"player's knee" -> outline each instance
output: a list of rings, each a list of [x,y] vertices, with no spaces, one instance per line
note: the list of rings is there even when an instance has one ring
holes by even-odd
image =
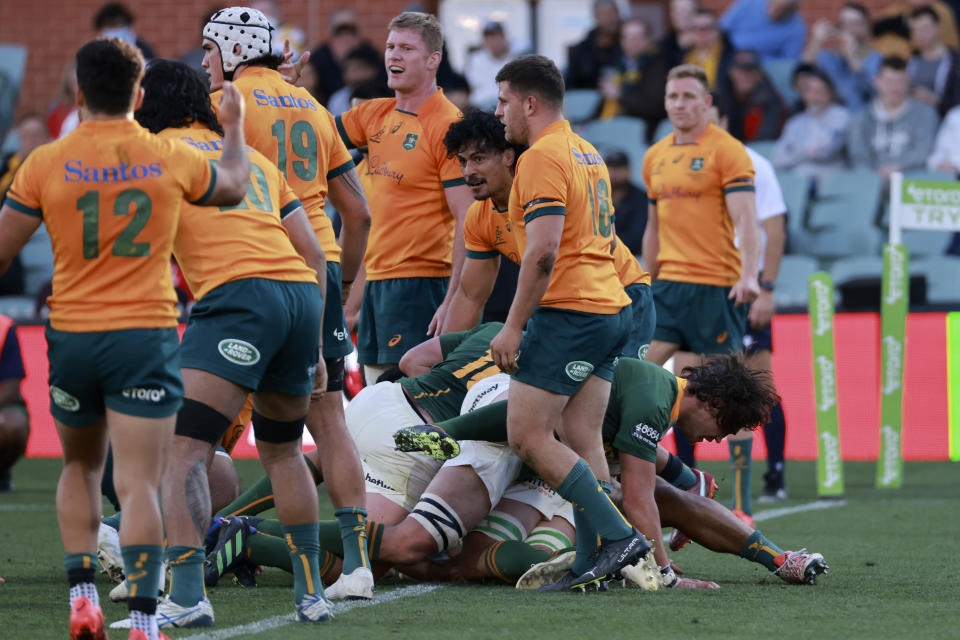
[[[252,422],[255,438],[259,441],[276,445],[295,443],[301,438],[304,427],[304,417],[292,421],[275,420],[262,415],[255,409],[252,416]]]
[[[177,415],[175,430],[175,435],[206,443],[212,447],[217,444],[232,422],[231,418],[224,415],[205,403],[189,398],[184,398],[182,407]],[[189,441],[178,440],[176,446],[182,450],[191,449]],[[209,447],[196,447],[195,449],[205,455],[209,452]]]
[[[467,533],[459,514],[439,495],[425,492],[409,516],[429,534],[429,539],[422,536],[417,536],[418,540],[426,541],[432,539],[433,545],[428,545],[431,549],[426,553],[441,552],[458,544],[459,540]]]

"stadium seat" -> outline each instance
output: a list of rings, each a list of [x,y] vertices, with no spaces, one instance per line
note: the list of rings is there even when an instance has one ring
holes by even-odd
[[[921,274],[925,276],[927,284],[927,301],[931,303],[960,303],[960,258],[947,256],[931,256],[911,261],[909,268],[910,274]]]
[[[798,96],[792,85],[792,75],[797,63],[792,60],[775,60],[762,63],[764,70],[787,105],[790,106],[797,102]]]
[[[30,320],[34,318],[35,314],[35,300],[27,296],[0,296],[0,314],[5,315],[16,321],[19,320]]]
[[[663,119],[657,126],[655,130],[653,141],[655,142],[660,140],[673,132],[673,126],[669,119]]]
[[[911,256],[936,256],[944,254],[946,249],[952,238],[952,232],[946,231],[935,231],[911,229],[904,229],[902,232],[902,242],[907,248]]]
[[[0,44],[0,139],[6,133],[13,123],[15,109],[19,95],[27,56],[27,50],[24,46],[12,44]]]
[[[600,95],[598,91],[593,89],[573,89],[566,92],[564,97],[563,110],[565,117],[572,122],[579,122],[591,118],[596,112],[600,102]]]
[[[777,141],[753,141],[748,146],[754,151],[768,160],[772,160],[773,151]]]
[[[593,143],[599,152],[604,156],[612,150],[617,149],[625,152],[629,158],[631,171],[631,179],[634,184],[645,191],[646,187],[643,181],[642,173],[643,161],[647,147],[643,142],[634,145],[602,143]]]
[[[828,228],[817,232],[811,233],[806,252],[813,256],[823,259],[836,259],[854,255],[879,255],[882,242],[880,231],[872,226],[858,228],[841,226],[841,227]]]
[[[880,256],[872,255],[855,255],[839,259],[831,266],[829,270],[835,286],[839,286],[848,281],[865,278],[881,277],[883,269],[883,260]]]
[[[856,229],[864,229],[873,226],[876,222],[883,198],[883,180],[878,174],[868,170],[832,171],[820,181],[816,197],[809,212],[808,226],[813,229],[840,227]]]
[[[644,121],[639,119],[625,116],[618,116],[609,119],[593,121],[585,125],[582,133],[583,137],[596,146],[608,148],[618,147],[627,150],[633,147],[646,147],[646,126]]]
[[[790,252],[798,252],[793,248],[794,244],[803,244],[801,236],[805,236],[806,216],[810,198],[811,178],[788,171],[778,171],[776,175],[787,207],[787,217],[788,243],[791,247]]]
[[[43,223],[31,237],[21,251],[20,255],[24,271],[24,286],[26,296],[36,296],[44,285],[53,277],[53,254],[50,239],[45,225]]]
[[[778,307],[806,307],[808,299],[808,282],[809,276],[818,270],[818,262],[812,257],[801,255],[785,255],[782,260],[774,293],[774,297]]]
[[[922,180],[939,181],[955,181],[957,178],[953,173],[941,171],[927,170],[915,170],[913,171],[905,172],[903,177]]]

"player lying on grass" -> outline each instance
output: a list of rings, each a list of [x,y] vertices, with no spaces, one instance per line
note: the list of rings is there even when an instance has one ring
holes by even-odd
[[[604,443],[618,455],[610,461],[612,475],[620,474],[625,513],[632,523],[651,540],[658,540],[655,550],[656,563],[669,575],[669,561],[661,536],[661,516],[655,497],[655,467],[657,444],[670,427],[679,424],[690,441],[721,440],[727,435],[762,423],[770,406],[778,400],[767,373],[747,370],[739,356],[719,355],[707,358],[700,366],[684,368],[679,379],[655,364],[622,358],[616,370],[603,426]],[[395,437],[400,450],[422,450],[442,460],[457,453],[458,439],[479,439],[501,441],[506,440],[506,408],[503,402],[439,425],[427,425],[399,430]],[[780,575],[798,566],[799,582],[813,582],[827,567],[820,554],[782,552],[758,532],[748,533],[738,550],[734,539],[718,550],[735,552],[760,562]],[[702,543],[709,548],[718,543],[708,538]],[[734,528],[732,521],[726,528],[743,533],[747,530]],[[696,540],[696,536],[683,523],[682,528]]]
[[[428,412],[434,416],[455,417],[466,406],[476,406],[475,398],[496,397],[496,390],[484,385],[500,372],[489,357],[489,339],[501,328],[499,323],[488,323],[468,332],[445,335],[420,345],[405,356],[402,365],[408,372],[426,371],[420,375],[394,383],[382,382],[358,395],[347,409],[347,423],[361,453],[367,485],[367,496],[372,522],[369,533],[371,553],[380,561],[403,566],[420,561],[455,544],[468,531],[472,530],[500,499],[519,468],[519,460],[502,445],[469,446],[467,454],[444,465],[423,454],[395,451],[392,434],[397,423],[420,424],[420,413]],[[268,551],[271,541],[261,535],[242,552],[234,545],[225,545],[239,534],[242,540],[251,536],[249,521],[233,520],[219,534],[220,544],[208,562],[208,582],[215,582],[223,572],[248,562],[287,567],[287,560]],[[244,495],[223,511],[230,514],[252,514],[263,510],[269,502],[268,485],[261,485],[258,496]],[[335,541],[335,523],[322,524],[321,545],[326,551],[339,552],[342,547]],[[685,488],[698,483],[698,476],[691,471],[673,473],[674,480]],[[335,559],[322,563],[326,576],[335,576],[337,569]],[[327,591],[330,597],[352,596],[336,585]],[[260,534],[276,533],[271,522],[259,524]],[[533,504],[539,491],[535,486],[526,499]],[[701,475],[700,479],[710,488],[713,480]],[[420,575],[416,568],[406,567],[405,572]]]

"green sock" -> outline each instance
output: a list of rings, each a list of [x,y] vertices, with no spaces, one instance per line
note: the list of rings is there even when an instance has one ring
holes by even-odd
[[[749,515],[752,514],[751,494],[752,456],[751,458],[752,439],[748,440],[728,441],[733,475],[733,491],[730,509],[738,509]]]
[[[507,442],[507,429],[506,425],[507,407],[507,402],[497,402],[448,420],[435,424],[457,440],[475,440],[495,442]]]
[[[318,522],[283,526],[283,538],[286,542],[291,560],[292,570],[294,577],[294,602],[299,603],[305,594],[323,593],[319,563]]]
[[[274,507],[274,499],[272,485],[268,476],[264,475],[252,486],[245,491],[232,502],[215,514],[215,516],[255,515]],[[323,480],[314,463],[307,457],[303,457],[312,475],[314,482],[318,484]]]
[[[739,553],[740,557],[761,564],[771,571],[777,570],[777,566],[774,562],[775,558],[784,552],[781,549],[767,539],[758,529],[748,539]]]
[[[204,548],[191,546],[170,546],[165,551],[165,558],[171,569],[170,592],[169,597],[176,604],[187,607],[193,606],[205,597],[203,564],[205,559]]]
[[[160,576],[162,570],[163,550],[160,545],[130,545],[121,547],[129,593],[129,599],[156,599]]]
[[[338,521],[341,535],[343,552],[343,574],[349,574],[359,567],[370,568],[370,563],[367,556],[366,539],[366,521],[367,513],[365,509],[357,507],[344,507],[335,510],[334,514]]]
[[[491,575],[511,585],[533,565],[548,560],[552,554],[546,551],[533,548],[525,542],[510,540],[499,542],[488,548],[482,556],[485,567]]]
[[[681,490],[686,490],[691,488],[696,485],[698,480],[696,475],[690,467],[683,463],[679,457],[670,453],[667,463],[663,470],[658,475],[671,484]]]
[[[258,531],[248,538],[246,546],[249,556],[249,560],[252,564],[279,568],[288,572],[293,573],[290,551],[282,537],[268,534],[258,527]]]
[[[118,531],[120,527],[121,515],[122,512],[118,511],[111,516],[102,518],[101,522],[105,524]]]
[[[318,539],[321,549],[335,556],[343,557],[343,539],[341,535],[340,524],[337,520],[318,522]],[[383,525],[367,520],[365,530],[365,535],[367,546],[367,558],[377,561],[383,533]],[[269,520],[265,519],[257,525],[258,532],[280,538],[284,537],[283,529],[278,520]]]
[[[574,507],[575,525],[577,529],[577,561],[583,563],[582,555],[586,554],[591,546],[590,541],[598,535],[607,540],[619,540],[631,535],[633,528],[612,502],[601,486],[586,462],[580,458],[557,489],[558,494],[572,503]],[[585,544],[581,544],[581,526],[587,531]]]

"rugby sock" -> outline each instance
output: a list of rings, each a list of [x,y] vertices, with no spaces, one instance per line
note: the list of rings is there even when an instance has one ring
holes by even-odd
[[[175,603],[181,606],[190,607],[196,604],[205,597],[203,564],[205,559],[204,547],[179,545],[168,547],[165,551],[165,558],[171,570],[170,592],[169,597]]]
[[[541,547],[553,553],[560,553],[567,550],[571,550],[575,549],[567,536],[563,533],[548,526],[538,526],[531,531],[523,541],[529,545]]]
[[[319,554],[320,546],[318,540],[319,534],[317,522],[303,524],[282,526],[283,538],[287,544],[291,561],[294,578],[294,602],[299,603],[305,594],[323,593],[319,563]]]
[[[731,510],[740,510],[748,515],[752,515],[751,493],[752,459],[751,455],[752,447],[752,438],[748,440],[728,440],[733,476],[733,491],[731,505]]]
[[[785,420],[782,406],[779,402],[771,409],[769,421],[763,426],[764,437],[767,450],[767,461],[768,473],[775,474],[780,474],[780,484],[779,488],[783,488],[782,474],[784,467],[785,427]]]
[[[548,560],[553,556],[550,552],[533,548],[529,544],[519,541],[510,540],[499,542],[491,546],[484,552],[482,559],[485,567],[490,575],[512,585],[533,565]]]
[[[459,440],[475,440],[495,442],[507,442],[507,402],[497,402],[448,420],[440,422],[435,425],[453,437]]]
[[[158,634],[156,617],[157,587],[162,568],[163,551],[161,545],[129,545],[121,547],[129,592],[128,603],[132,629],[142,629],[150,639],[156,640]]]
[[[684,464],[680,458],[670,453],[666,464],[663,470],[658,475],[674,486],[682,490],[688,490],[697,484],[698,480],[697,476],[690,467]]]
[[[259,529],[247,539],[246,547],[248,554],[248,559],[251,564],[275,567],[291,573],[293,572],[290,553],[283,538],[265,533]]]
[[[774,561],[776,557],[784,553],[781,549],[771,542],[759,531],[755,531],[748,539],[739,553],[739,556],[753,562],[761,564],[771,571],[777,570],[777,566]]]
[[[348,574],[360,567],[370,568],[370,563],[367,556],[366,539],[366,521],[367,513],[365,509],[357,507],[345,507],[334,510],[334,514],[338,522],[342,541],[343,555],[343,573]]]
[[[619,540],[631,535],[633,528],[612,502],[585,461],[580,458],[557,489],[558,494],[573,504],[578,543],[578,561],[589,545],[581,546],[581,527],[586,527],[587,537],[592,538],[597,535],[607,540]]]
[[[343,539],[341,535],[340,522],[335,521],[319,521],[318,526],[318,541],[321,549],[335,556],[343,557]],[[364,535],[367,547],[367,557],[372,560],[377,560],[384,529],[384,525],[376,522],[367,520]],[[257,525],[257,532],[280,538],[284,538],[283,529],[278,520],[265,520]],[[266,564],[260,561],[255,564]]]
[[[264,475],[252,486],[245,491],[232,502],[216,513],[214,517],[226,516],[255,515],[274,507],[274,496],[271,483],[268,476]],[[303,457],[316,485],[322,481],[322,475],[309,457]]]
[[[118,511],[111,516],[102,518],[101,522],[114,529],[118,531],[120,526],[121,516],[122,512]]]
[[[98,593],[94,585],[95,571],[97,564],[97,558],[95,554],[87,553],[64,553],[64,564],[70,586],[69,596],[71,607],[75,599],[83,596],[87,597],[94,606],[99,606]]]
[[[674,426],[675,445],[677,449],[677,454],[684,463],[689,467],[696,467],[695,449],[694,445],[689,444],[678,426]]]

